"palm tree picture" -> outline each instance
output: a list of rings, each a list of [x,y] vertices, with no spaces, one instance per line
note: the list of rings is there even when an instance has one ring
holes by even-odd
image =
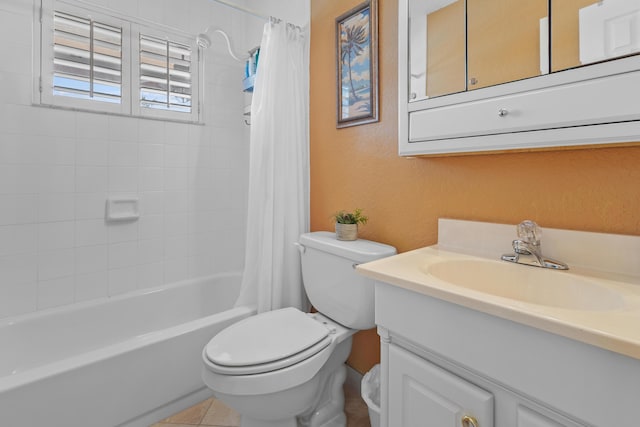
[[[377,64],[372,47],[372,40],[376,30],[372,24],[372,12],[371,2],[368,1],[338,18],[336,24],[338,83],[338,127],[348,126],[377,120],[377,114],[374,96],[377,91],[373,84],[377,70]]]

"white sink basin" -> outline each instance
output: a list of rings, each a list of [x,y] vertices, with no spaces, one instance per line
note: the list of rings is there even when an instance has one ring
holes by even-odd
[[[424,272],[442,281],[475,291],[533,304],[575,310],[601,311],[617,309],[624,305],[624,298],[614,291],[586,278],[571,273],[526,266],[497,261],[469,259],[459,259],[457,260],[448,260],[432,263],[424,268]]]

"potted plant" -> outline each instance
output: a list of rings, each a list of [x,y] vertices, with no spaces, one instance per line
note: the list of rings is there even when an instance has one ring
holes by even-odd
[[[352,212],[348,212],[343,210],[336,213],[333,216],[335,220],[335,224],[336,238],[339,240],[345,240],[349,241],[357,239],[358,228],[358,224],[366,224],[368,220],[368,217],[362,214],[362,209],[357,208]]]

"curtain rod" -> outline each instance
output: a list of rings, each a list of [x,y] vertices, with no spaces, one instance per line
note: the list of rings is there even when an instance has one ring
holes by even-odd
[[[225,0],[208,0],[210,1],[218,3],[229,7],[234,9],[265,20],[269,20],[271,16],[268,16],[254,10],[241,6],[229,1]]]

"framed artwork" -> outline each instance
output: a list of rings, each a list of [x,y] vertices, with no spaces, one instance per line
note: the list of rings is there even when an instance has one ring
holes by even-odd
[[[336,20],[337,109],[337,127],[340,128],[374,122],[378,122],[378,67],[377,0],[368,0],[340,16]]]

